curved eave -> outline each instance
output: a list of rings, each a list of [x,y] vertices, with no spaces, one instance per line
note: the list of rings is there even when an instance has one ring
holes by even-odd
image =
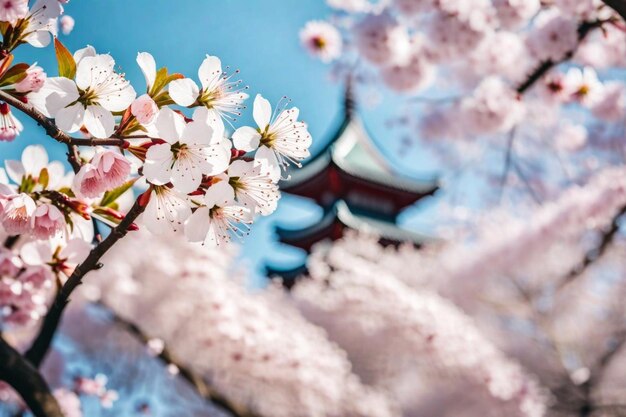
[[[383,175],[379,173],[367,170],[360,167],[353,167],[348,163],[340,158],[333,156],[332,161],[340,170],[358,180],[364,181],[377,184],[383,187],[414,194],[419,198],[432,194],[439,189],[439,179],[421,180],[414,179],[399,175]]]
[[[332,226],[337,218],[335,206],[332,209],[325,213],[321,220],[307,227],[300,229],[293,229],[276,226],[275,230],[281,242],[287,243],[306,239],[312,236],[323,232]]]
[[[274,276],[278,276],[286,280],[293,280],[300,276],[305,275],[308,273],[307,267],[305,263],[298,265],[295,267],[288,268],[276,266],[269,263],[265,265],[266,275],[270,277]]]
[[[349,208],[345,202],[341,201],[337,205],[337,216],[340,222],[348,228],[374,234],[383,240],[400,243],[405,242],[411,242],[419,246],[436,241],[436,239],[432,237],[405,229],[393,223],[357,215],[351,212]]]
[[[291,244],[311,239],[312,236],[324,235],[328,234],[328,230],[337,222],[346,227],[351,229],[373,234],[384,240],[391,242],[411,242],[419,246],[436,241],[436,239],[432,237],[402,228],[393,223],[388,222],[354,214],[343,200],[339,200],[332,209],[327,212],[320,221],[301,229],[290,229],[279,227],[275,228],[280,241],[287,244]]]

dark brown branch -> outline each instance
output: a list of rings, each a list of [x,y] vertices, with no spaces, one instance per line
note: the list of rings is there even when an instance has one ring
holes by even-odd
[[[626,20],[626,0],[603,0],[604,3],[615,11],[625,20]]]
[[[100,244],[93,248],[87,257],[74,271],[59,291],[44,320],[40,330],[32,345],[25,354],[26,358],[36,367],[40,366],[49,349],[60,322],[63,311],[69,302],[71,294],[82,282],[83,277],[89,272],[102,267],[99,262],[101,258],[111,247],[128,233],[130,227],[140,214],[144,211],[145,207],[140,204],[141,196],[140,196],[120,224],[112,230],[108,236]]]
[[[53,121],[37,110],[31,104],[25,103],[6,92],[0,90],[0,100],[4,101],[30,117],[43,127],[47,135],[59,142],[69,145],[82,146],[116,146],[123,147],[126,143],[124,139],[116,138],[108,138],[104,139],[94,138],[75,138],[60,130]]]
[[[64,417],[63,413],[57,401],[46,382],[36,368],[30,363],[17,351],[2,338],[0,336],[0,380],[6,381],[11,387],[17,391],[25,403],[36,417]]]
[[[203,398],[225,410],[236,417],[253,417],[256,415],[241,405],[233,403],[210,387],[201,376],[197,374],[191,369],[182,364],[167,348],[164,348],[157,357],[163,361],[166,365],[174,365],[179,371],[179,375],[189,383]],[[147,344],[151,338],[147,335],[136,325],[115,314],[113,310],[102,304],[99,304],[110,313],[113,321],[119,326],[131,334],[144,344]]]
[[[559,289],[573,281],[587,270],[587,268],[597,260],[602,257],[617,235],[619,230],[619,222],[621,218],[626,212],[626,206],[623,206],[613,218],[611,225],[601,236],[600,244],[595,248],[587,253],[582,261],[564,277],[563,281],[558,286]]]
[[[520,84],[516,90],[519,94],[523,94],[555,66],[571,59],[575,53],[578,45],[575,48],[567,52],[561,59],[556,61],[552,60],[548,60],[541,63],[539,67],[534,70],[522,84]],[[606,21],[594,21],[592,22],[584,22],[579,25],[578,30],[578,40],[580,44],[592,30],[601,26]]]

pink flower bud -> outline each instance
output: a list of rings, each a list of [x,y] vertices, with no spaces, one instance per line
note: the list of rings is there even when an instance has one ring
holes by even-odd
[[[141,124],[149,124],[153,122],[159,110],[157,105],[153,99],[147,94],[145,94],[135,99],[131,105],[131,112],[137,119]]]
[[[55,235],[62,230],[66,223],[63,213],[55,206],[50,204],[41,204],[35,211],[31,220],[32,232],[35,237],[39,239],[47,239]]]
[[[15,90],[21,93],[38,92],[43,86],[47,78],[46,74],[41,67],[34,65],[26,70],[26,77],[14,86]]]
[[[12,113],[8,104],[4,103],[0,103],[0,141],[5,141],[9,142],[14,140],[19,134],[23,129],[22,124],[15,117]]]
[[[21,194],[14,196],[7,200],[0,215],[2,225],[7,233],[11,235],[16,235],[26,233],[30,231],[31,222],[31,218],[36,209],[36,205],[32,198],[27,194],[21,193]]]
[[[75,25],[75,21],[72,17],[68,15],[65,15],[60,18],[59,22],[61,31],[65,35],[69,35],[72,31],[73,30]]]

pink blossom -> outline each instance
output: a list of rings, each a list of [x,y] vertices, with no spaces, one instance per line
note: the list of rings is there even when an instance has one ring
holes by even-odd
[[[381,75],[384,82],[390,89],[399,92],[414,93],[427,87],[433,82],[435,74],[435,69],[432,64],[428,61],[424,53],[420,51],[416,51],[408,60],[405,64],[393,64],[381,70]]]
[[[57,207],[51,204],[42,204],[37,207],[31,219],[32,234],[39,239],[47,239],[54,236],[61,231],[62,231],[66,223],[64,215]]]
[[[21,194],[13,196],[4,203],[2,213],[0,213],[0,220],[6,232],[11,235],[17,235],[27,233],[30,231],[31,225],[31,219],[36,209],[36,205],[32,198],[27,194],[21,193]]]
[[[497,17],[501,26],[507,29],[516,29],[525,24],[540,10],[541,4],[539,0],[494,0],[494,6],[497,12]]]
[[[47,78],[46,74],[42,68],[36,65],[33,65],[26,70],[26,77],[14,86],[15,90],[22,93],[36,92],[40,91],[44,84]]]
[[[499,133],[509,131],[515,124],[521,120],[524,110],[524,106],[518,98],[516,92],[497,77],[488,77],[481,82],[472,95],[465,98],[461,101],[460,110],[465,124],[472,133],[479,134]]]
[[[300,32],[300,40],[302,45],[311,55],[316,57],[325,62],[330,62],[340,57],[342,50],[342,40],[341,35],[337,28],[331,24],[323,21],[309,21]]]
[[[18,273],[22,266],[22,263],[18,256],[17,256],[11,251],[2,247],[0,250],[0,276],[14,276]]]
[[[159,110],[157,105],[153,99],[147,94],[143,94],[143,95],[135,99],[131,105],[131,112],[137,119],[140,123],[145,125],[150,124],[154,121]]]
[[[28,0],[3,0],[0,4],[0,21],[15,24],[17,20],[25,18],[28,13]]]
[[[537,19],[537,25],[529,34],[527,40],[527,44],[532,54],[539,60],[561,60],[568,52],[572,51],[576,48],[578,41],[578,26],[576,21],[562,16],[553,10],[542,13]]]
[[[373,64],[382,65],[387,65],[396,62],[400,62],[406,59],[410,46],[409,36],[406,28],[400,24],[388,13],[384,13],[379,15],[368,15],[356,25],[355,30],[356,45],[362,56]]]
[[[76,195],[91,198],[96,198],[104,192],[104,182],[98,171],[98,168],[91,164],[88,163],[83,165],[74,178],[72,188]]]
[[[131,164],[124,156],[117,152],[107,150],[96,153],[91,162],[97,169],[104,187],[104,191],[109,191],[118,187],[125,183],[131,171]]]
[[[626,89],[622,83],[618,82],[610,82],[605,84],[600,95],[591,108],[593,115],[598,118],[605,121],[617,121],[624,117],[626,106]]]
[[[89,198],[95,198],[105,192],[120,186],[125,182],[130,174],[131,168],[130,162],[121,154],[107,150],[96,153],[90,163],[84,164],[76,175],[73,182],[73,188],[77,194]]]
[[[71,16],[67,15],[63,15],[60,19],[59,22],[61,30],[64,35],[69,35],[72,31],[73,30],[75,25],[75,21]]]

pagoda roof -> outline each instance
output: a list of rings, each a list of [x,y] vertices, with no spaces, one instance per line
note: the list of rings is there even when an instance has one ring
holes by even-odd
[[[410,242],[418,246],[431,242],[434,238],[402,228],[390,221],[354,213],[342,199],[335,203],[333,207],[325,213],[321,220],[308,227],[300,229],[290,229],[277,226],[276,231],[281,242],[310,251],[312,244],[325,238],[336,239],[341,237],[345,228],[351,229],[373,234],[379,237],[382,243],[394,243]]]
[[[312,158],[304,162],[302,168],[289,171],[290,179],[281,183],[281,188],[286,192],[297,191],[298,186],[307,182],[321,175],[324,171],[332,166],[354,178],[381,185],[387,188],[415,194],[421,196],[431,194],[438,189],[438,180],[435,176],[427,179],[416,179],[397,173],[374,143],[360,118],[355,111],[347,111],[338,130],[325,147]]]

